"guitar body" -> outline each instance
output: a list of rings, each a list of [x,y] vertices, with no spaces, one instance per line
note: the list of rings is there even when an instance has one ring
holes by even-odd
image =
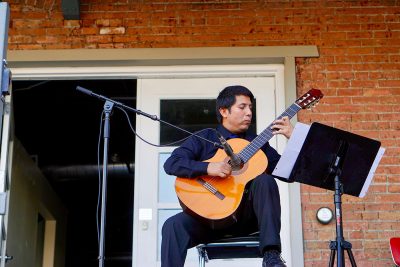
[[[267,158],[263,151],[259,150],[238,170],[232,171],[231,176],[225,178],[209,176],[203,176],[195,178],[176,178],[175,189],[181,205],[184,211],[194,216],[207,223],[213,228],[219,228],[223,226],[227,226],[236,221],[235,215],[241,203],[244,191],[247,183],[265,171],[268,164]],[[227,141],[235,153],[239,152],[249,144],[247,140],[235,138]],[[220,162],[229,160],[224,150],[219,149],[214,157],[204,162]],[[204,181],[220,192],[216,194],[207,189],[204,183]]]

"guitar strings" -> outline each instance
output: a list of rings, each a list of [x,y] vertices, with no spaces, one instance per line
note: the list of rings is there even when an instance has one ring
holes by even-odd
[[[274,135],[267,131],[266,130],[271,128],[272,124],[271,124],[247,146],[237,155],[244,161],[242,162],[247,162],[270,138]],[[294,104],[292,104],[289,108],[284,111],[277,119],[280,119],[286,115],[287,116],[292,117],[301,109],[298,105]]]

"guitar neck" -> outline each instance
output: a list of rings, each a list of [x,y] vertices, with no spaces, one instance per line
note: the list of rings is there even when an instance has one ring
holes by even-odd
[[[249,144],[239,153],[238,152],[238,156],[242,159],[243,163],[245,163],[263,146],[273,137],[273,132],[271,128],[274,124],[272,123],[262,132]],[[300,106],[295,103],[293,103],[290,107],[285,110],[281,115],[276,118],[280,119],[286,116],[288,116],[290,120],[301,108]]]

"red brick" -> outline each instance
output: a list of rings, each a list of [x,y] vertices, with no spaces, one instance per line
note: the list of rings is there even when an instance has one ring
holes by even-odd
[[[18,44],[25,43],[30,43],[32,42],[32,38],[31,36],[21,35],[13,35],[15,36],[11,36],[8,38],[8,42],[11,43],[20,43]]]
[[[112,38],[109,36],[87,36],[86,39],[88,43],[111,43]]]
[[[18,49],[25,50],[35,50],[44,49],[44,46],[41,44],[19,44],[18,47]]]
[[[394,87],[399,88],[400,86],[400,80],[385,80],[381,81],[378,81],[379,85],[379,87]]]
[[[69,28],[77,28],[81,27],[80,22],[79,20],[65,20],[64,23],[64,27]]]
[[[103,27],[102,29],[101,27],[99,33],[102,35],[108,35],[106,34],[117,35],[121,35],[125,34],[125,28],[123,27]]]

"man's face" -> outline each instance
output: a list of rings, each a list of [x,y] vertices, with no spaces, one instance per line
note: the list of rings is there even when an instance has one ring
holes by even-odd
[[[222,125],[226,128],[233,133],[238,133],[245,132],[249,127],[251,123],[252,115],[252,104],[250,99],[248,96],[240,95],[236,97],[236,101],[229,110],[226,108],[222,108],[219,110],[222,117]]]

